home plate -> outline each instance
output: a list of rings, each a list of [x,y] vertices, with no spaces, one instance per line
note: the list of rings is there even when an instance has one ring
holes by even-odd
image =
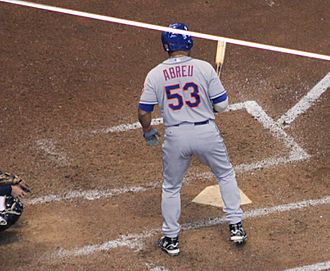
[[[218,185],[214,185],[206,187],[203,191],[191,201],[195,203],[209,205],[217,207],[224,207],[224,204],[220,194],[219,185],[217,184]],[[241,205],[249,204],[252,203],[252,202],[240,189]]]

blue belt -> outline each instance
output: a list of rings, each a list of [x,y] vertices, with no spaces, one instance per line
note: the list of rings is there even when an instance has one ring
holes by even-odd
[[[190,123],[195,125],[195,126],[208,124],[209,122],[209,120],[207,120],[205,121]],[[181,124],[172,125],[175,126],[180,126],[180,125],[185,123],[181,123]]]

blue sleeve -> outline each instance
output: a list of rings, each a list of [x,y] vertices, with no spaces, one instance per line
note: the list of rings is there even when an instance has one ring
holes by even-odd
[[[140,102],[139,105],[139,109],[140,109],[146,112],[152,112],[154,108],[154,104],[145,104]]]
[[[225,101],[228,97],[226,92],[220,96],[217,97],[213,99],[211,99],[213,103],[214,104],[215,104]]]
[[[11,185],[7,185],[3,186],[0,186],[0,196],[10,195],[12,191]]]

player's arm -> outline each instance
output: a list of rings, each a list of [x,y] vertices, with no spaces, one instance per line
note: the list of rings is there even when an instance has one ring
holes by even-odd
[[[151,128],[151,121],[152,117],[153,105],[148,105],[141,103],[139,103],[138,115],[138,119],[141,125],[144,132],[147,131],[149,131]]]
[[[217,112],[221,112],[225,111],[228,106],[228,97],[226,91],[225,93],[216,98],[212,99],[211,100],[213,104],[213,109]]]
[[[16,198],[23,198],[28,195],[26,194],[29,193],[23,190],[25,189],[23,189],[18,185],[12,185],[11,188],[12,188],[11,191],[11,195]]]
[[[153,87],[150,79],[147,75],[147,77],[145,81],[143,92],[140,99],[138,111],[138,119],[142,127],[143,133],[143,135],[148,145],[157,145],[160,143],[159,140],[159,134],[156,128],[152,127],[151,124],[152,116],[152,112],[154,108],[154,104],[155,105],[158,103],[156,95],[153,89]]]
[[[26,196],[28,194],[18,185],[13,185],[7,184],[9,185],[1,185],[0,188],[0,196],[4,196],[11,195],[16,198],[22,198]]]
[[[146,104],[140,103],[139,105],[138,114],[138,118],[143,130],[143,135],[148,145],[152,146],[160,144],[159,140],[159,136],[160,136],[156,128],[152,127],[151,125],[152,113],[151,108],[153,109],[153,107],[144,105]]]
[[[27,193],[31,192],[31,190],[27,183],[22,179],[18,176],[8,173],[0,171],[0,196],[12,195],[13,197],[17,198],[17,197],[21,198],[27,195]]]

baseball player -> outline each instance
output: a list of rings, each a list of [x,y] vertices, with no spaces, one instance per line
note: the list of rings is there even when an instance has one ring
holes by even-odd
[[[3,172],[0,169],[0,196],[12,195],[13,197],[18,198],[23,198],[28,195],[27,194],[31,192],[31,190],[27,183],[17,176],[9,173]]]
[[[23,205],[20,199],[28,195],[31,191],[31,190],[27,183],[17,176],[12,174],[0,171],[0,232],[7,229],[15,224],[20,217],[23,211]]]
[[[163,149],[163,178],[161,207],[163,219],[162,231],[163,235],[159,242],[160,248],[172,256],[180,254],[178,237],[180,230],[179,220],[181,209],[180,194],[183,178],[189,166],[193,155],[197,156],[201,161],[208,166],[215,175],[221,188],[221,193],[224,203],[224,211],[229,225],[231,241],[238,244],[245,243],[247,235],[243,228],[242,221],[243,212],[240,207],[240,195],[233,168],[229,160],[224,142],[215,122],[214,112],[223,112],[228,105],[228,99],[226,91],[222,85],[212,65],[207,62],[193,58],[189,55],[194,43],[191,36],[177,34],[169,32],[163,32],[161,38],[164,49],[168,53],[169,58],[151,70],[146,77],[143,91],[139,104],[138,117],[143,129],[143,135],[148,145],[159,145],[159,134],[156,128],[151,126],[151,115],[155,105],[159,105],[164,122],[165,130]],[[173,23],[169,27],[177,29],[188,30],[187,26],[182,23]]]

